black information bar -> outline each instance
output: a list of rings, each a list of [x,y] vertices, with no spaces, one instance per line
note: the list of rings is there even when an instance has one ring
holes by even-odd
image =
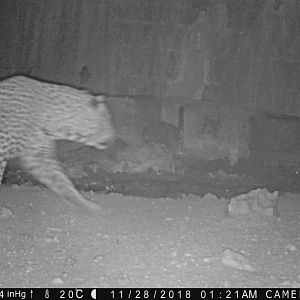
[[[165,300],[179,299],[187,300],[185,299],[210,300],[223,300],[230,299],[234,300],[247,299],[269,300],[292,299],[300,300],[300,288],[28,288],[24,289],[20,288],[0,288],[0,299],[11,300],[26,300],[30,299],[37,300],[57,300],[55,299],[75,300],[79,299],[84,300],[92,300],[96,299],[107,300],[126,300],[135,299],[148,300],[154,299]]]

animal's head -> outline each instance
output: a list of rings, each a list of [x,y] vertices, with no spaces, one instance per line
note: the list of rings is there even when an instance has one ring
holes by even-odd
[[[108,143],[111,142],[114,136],[114,131],[110,112],[105,101],[104,96],[94,96],[84,91],[74,90],[72,94],[69,93],[67,97],[62,97],[65,99],[61,99],[64,103],[63,109],[59,112],[59,116],[57,127],[59,132],[58,133],[59,138],[74,141],[100,149],[106,148]]]

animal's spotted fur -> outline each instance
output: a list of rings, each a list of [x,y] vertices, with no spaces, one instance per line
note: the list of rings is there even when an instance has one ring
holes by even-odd
[[[81,205],[86,208],[95,208],[93,203],[83,198],[63,172],[55,158],[54,140],[64,139],[78,142],[101,149],[106,148],[106,142],[113,137],[113,130],[110,116],[102,96],[93,96],[87,92],[67,86],[43,82],[23,76],[14,76],[0,82],[0,185],[8,158],[19,157],[25,169],[41,182],[68,201],[72,203]]]

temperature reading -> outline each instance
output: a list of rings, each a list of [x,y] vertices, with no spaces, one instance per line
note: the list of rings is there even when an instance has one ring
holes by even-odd
[[[83,290],[81,289],[76,289],[74,290],[60,290],[60,297],[58,298],[63,299],[82,299],[83,297]]]

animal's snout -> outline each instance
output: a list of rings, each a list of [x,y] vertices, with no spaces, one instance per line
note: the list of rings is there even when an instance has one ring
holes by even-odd
[[[115,144],[115,143],[117,139],[117,138],[116,136],[112,136],[108,138],[104,141],[100,143],[106,147],[109,147]]]

